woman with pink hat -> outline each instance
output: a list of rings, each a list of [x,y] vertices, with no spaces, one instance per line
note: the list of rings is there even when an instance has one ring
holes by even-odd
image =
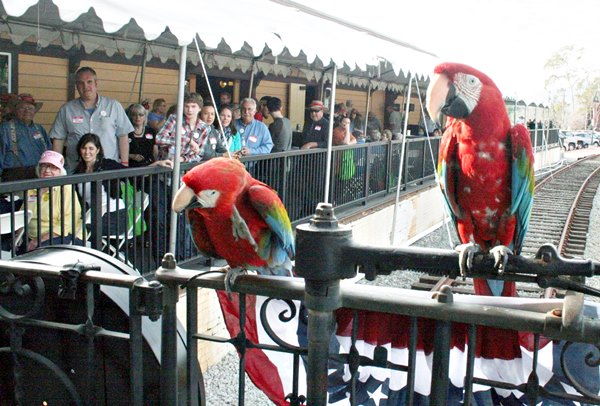
[[[28,190],[27,195],[27,209],[31,211],[32,215],[27,232],[29,240],[26,250],[31,250],[37,247],[58,244],[66,244],[83,245],[83,228],[81,207],[77,195],[73,193],[71,185],[49,187],[35,190]],[[48,150],[42,154],[35,169],[39,178],[48,178],[67,175],[64,166],[64,157],[58,152]]]

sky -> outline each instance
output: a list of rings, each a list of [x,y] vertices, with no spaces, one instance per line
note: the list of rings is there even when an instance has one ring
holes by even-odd
[[[584,58],[579,62],[580,66],[596,74],[600,74],[600,1],[594,0],[363,0],[328,0],[297,0],[306,5],[415,45],[434,53],[440,58],[438,62],[447,61],[465,63],[485,73],[492,78],[505,96],[522,99],[527,102],[547,103],[549,96],[543,84],[550,73],[543,68],[549,58],[563,47],[570,45],[584,49]]]

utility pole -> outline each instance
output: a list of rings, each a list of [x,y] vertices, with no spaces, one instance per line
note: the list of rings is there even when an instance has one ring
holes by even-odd
[[[598,94],[598,89],[596,89],[596,90],[593,97],[592,104],[592,115],[591,130],[595,132],[598,126],[598,115],[599,111],[598,111],[600,104],[600,100]]]

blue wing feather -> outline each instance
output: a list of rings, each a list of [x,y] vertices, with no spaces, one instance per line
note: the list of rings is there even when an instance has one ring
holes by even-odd
[[[275,191],[265,185],[259,184],[249,188],[249,201],[270,228],[271,233],[267,236],[259,244],[259,255],[269,262],[270,267],[283,267],[291,269],[291,261],[295,255],[295,246],[293,230],[286,210]]]
[[[512,163],[512,178],[511,182],[512,192],[511,213],[516,216],[516,224],[515,235],[513,239],[513,250],[516,254],[520,253],[528,226],[533,202],[534,182],[534,162],[532,146],[528,130],[523,125],[517,125],[511,129]]]

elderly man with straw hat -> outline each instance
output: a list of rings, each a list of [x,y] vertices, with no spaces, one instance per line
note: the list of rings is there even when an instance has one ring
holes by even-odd
[[[42,102],[36,102],[32,95],[24,93],[12,98],[8,106],[11,115],[11,119],[0,124],[0,174],[3,180],[10,180],[27,179],[35,177],[34,169],[38,162],[42,153],[51,147],[49,138],[44,128],[33,121],[36,113],[42,106]]]

